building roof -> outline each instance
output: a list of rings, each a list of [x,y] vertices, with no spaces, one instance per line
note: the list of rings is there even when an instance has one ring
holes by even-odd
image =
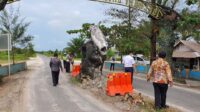
[[[196,42],[190,41],[180,40],[179,42],[174,45],[174,47],[175,47],[180,44],[182,43],[183,44],[194,51],[195,52],[199,52],[200,54],[200,44]]]
[[[187,52],[189,51],[185,52],[187,51],[174,51],[172,57],[175,58],[195,58],[200,57],[200,44],[196,42],[190,41],[181,40],[175,44],[174,47],[175,47],[182,43],[184,45],[191,49],[193,51]]]
[[[188,52],[180,51],[176,51],[175,53],[174,51],[172,57],[175,58],[195,58],[200,57],[200,53],[196,52]]]

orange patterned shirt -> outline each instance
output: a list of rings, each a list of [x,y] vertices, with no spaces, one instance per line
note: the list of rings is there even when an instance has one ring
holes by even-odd
[[[149,76],[149,78],[153,76],[154,80],[152,81],[156,83],[161,83],[168,84],[169,81],[173,82],[171,81],[173,81],[170,67],[168,63],[169,62],[167,62],[163,59],[161,58],[159,58],[153,62],[151,66],[147,75],[148,78]]]

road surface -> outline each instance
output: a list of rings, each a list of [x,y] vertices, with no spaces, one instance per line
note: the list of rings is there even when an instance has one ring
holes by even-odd
[[[57,87],[53,87],[52,84],[52,80],[50,71],[49,66],[49,58],[45,57],[41,55],[37,55],[40,61],[34,69],[35,69],[35,71],[31,76],[27,82],[26,93],[27,98],[26,99],[24,112],[116,112],[118,111],[100,101],[96,100],[90,93],[74,86],[70,85],[68,76],[64,73],[60,74],[60,79],[59,84]]]
[[[45,57],[41,55],[37,55],[40,60],[40,61],[34,69],[35,72],[33,73],[27,82],[28,82],[26,89],[26,95],[28,99],[25,100],[26,107],[23,112],[117,112],[117,110],[115,110],[110,106],[107,105],[102,102],[97,100],[88,92],[74,86],[70,85],[68,75],[62,73],[60,76],[60,82],[58,86],[59,87],[53,87],[52,84],[52,80],[50,71],[48,63],[49,63],[49,58]],[[200,92],[192,90],[174,86],[174,87],[168,89],[167,102],[168,104],[180,108],[186,112],[200,112]],[[143,93],[143,94],[151,97],[154,98],[153,93],[153,87],[151,83],[139,78],[134,77],[134,88],[138,91]]]
[[[177,107],[186,112],[200,112],[200,91],[188,89],[180,87],[174,86],[173,88],[169,87],[167,95],[167,103],[172,106]],[[134,88],[144,94],[153,98],[154,98],[154,94],[153,87],[152,83],[148,82],[147,81],[140,78],[136,78],[135,76],[134,81]]]

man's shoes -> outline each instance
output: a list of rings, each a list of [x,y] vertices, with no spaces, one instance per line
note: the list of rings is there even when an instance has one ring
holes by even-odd
[[[53,86],[56,86],[56,84],[53,84]]]

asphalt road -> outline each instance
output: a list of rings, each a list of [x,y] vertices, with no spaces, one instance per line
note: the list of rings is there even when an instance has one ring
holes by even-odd
[[[38,55],[41,63],[35,69],[35,73],[30,76],[28,83],[27,92],[26,92],[28,99],[27,97],[26,103],[27,107],[26,112],[117,112],[117,110],[115,110],[111,107],[98,100],[95,99],[90,93],[79,88],[75,87],[69,83],[69,76],[65,74],[64,73],[60,74],[60,79],[59,84],[57,87],[53,87],[52,84],[52,79],[49,66],[49,58],[45,57],[41,55]]]
[[[89,92],[85,91],[71,85],[70,86],[69,80],[69,76],[65,74],[61,73],[60,75],[60,79],[59,84],[57,87],[53,87],[52,84],[52,80],[50,71],[49,66],[49,58],[39,55],[40,62],[41,62],[35,69],[35,73],[31,75],[28,82],[27,93],[28,98],[26,101],[27,108],[25,112],[116,112],[118,111],[100,101],[96,100]],[[167,103],[170,105],[180,108],[184,111],[187,112],[200,112],[200,92],[180,87],[178,87],[174,86],[174,87],[168,89],[167,99]],[[146,81],[142,79],[134,77],[134,88],[138,91],[145,95],[149,96],[154,99],[154,95],[152,83]]]
[[[174,86],[173,87],[169,87],[167,95],[167,104],[172,106],[177,107],[186,112],[200,112],[200,91],[188,89],[180,87]],[[150,98],[154,98],[154,93],[153,86],[151,82],[147,82],[147,81],[140,78],[135,77],[134,79],[134,83],[133,84],[135,89],[146,95],[152,97]]]

